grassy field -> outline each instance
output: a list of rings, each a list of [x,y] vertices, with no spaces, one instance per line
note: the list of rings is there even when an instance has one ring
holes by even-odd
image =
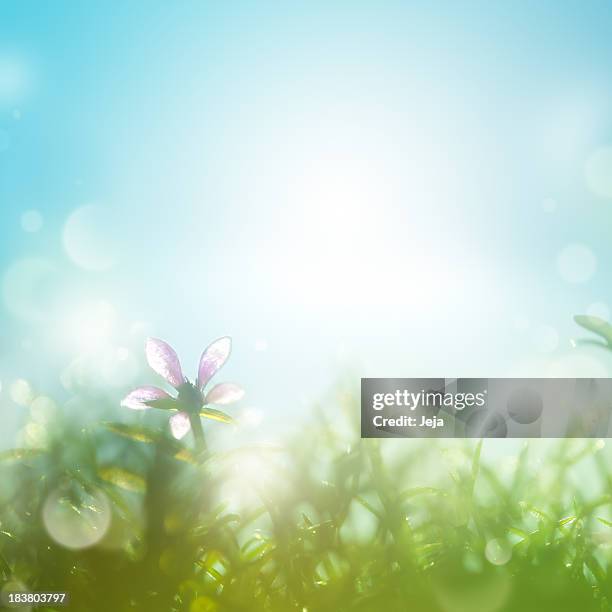
[[[483,443],[458,441],[360,440],[358,396],[339,387],[284,446],[255,445],[223,448],[213,442],[219,428],[230,426],[203,420],[209,450],[196,457],[189,435],[180,443],[169,434],[164,411],[129,412],[122,421],[99,420],[85,427],[45,397],[32,401],[22,448],[3,453],[0,462],[0,573],[5,589],[64,590],[71,594],[70,609],[81,611],[211,611],[215,610],[274,611],[412,610],[425,612],[564,611],[612,610],[612,577],[610,570],[612,467],[604,441],[586,440],[515,442],[488,440]]]

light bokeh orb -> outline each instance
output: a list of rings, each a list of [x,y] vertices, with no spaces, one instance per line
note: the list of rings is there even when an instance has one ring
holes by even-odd
[[[21,217],[21,226],[24,231],[30,233],[34,233],[40,231],[43,225],[43,218],[40,212],[36,210],[28,210],[23,213]]]
[[[20,436],[21,444],[28,448],[33,448],[37,449],[46,448],[48,444],[49,438],[46,426],[37,422],[30,422],[23,429]]]
[[[610,310],[609,306],[605,303],[601,302],[594,302],[587,307],[586,312],[587,315],[597,317],[602,319],[606,321],[610,321]]]
[[[541,417],[543,409],[543,401],[541,395],[534,390],[528,387],[523,387],[514,390],[510,395],[507,402],[507,410],[511,419],[517,423],[525,425],[533,423]]]
[[[66,252],[74,264],[86,270],[95,271],[103,271],[112,268],[116,261],[116,247],[111,237],[112,233],[112,219],[107,210],[100,206],[92,205],[86,205],[74,211],[69,217],[65,224],[63,234],[63,244]]]
[[[31,405],[35,398],[35,394],[29,382],[24,379],[17,379],[11,384],[9,392],[12,401],[18,405],[26,407]]]
[[[14,103],[21,99],[26,95],[31,83],[31,73],[26,63],[19,56],[6,56],[0,56],[0,104]]]
[[[560,251],[557,258],[557,270],[561,277],[567,282],[574,284],[584,283],[590,280],[597,270],[597,258],[591,249],[585,245],[581,244],[570,244]]]
[[[492,539],[487,542],[485,549],[485,557],[492,565],[504,565],[509,562],[512,556],[512,549],[509,543],[500,539]]]
[[[51,423],[57,418],[58,408],[54,400],[46,396],[42,395],[37,397],[30,405],[30,414],[32,421],[45,425]]]
[[[31,591],[25,584],[15,579],[10,579],[1,586],[0,593],[0,604],[2,604],[3,608],[10,609],[18,609],[22,612],[32,612],[32,607],[26,604],[11,604],[7,601],[10,593],[30,593]]]
[[[111,509],[109,501],[105,493],[98,489],[90,492],[80,489],[77,494],[78,499],[74,499],[75,495],[69,496],[67,489],[59,488],[49,494],[44,504],[42,515],[44,525],[50,537],[61,546],[74,550],[87,548],[95,545],[103,538],[111,524]]]

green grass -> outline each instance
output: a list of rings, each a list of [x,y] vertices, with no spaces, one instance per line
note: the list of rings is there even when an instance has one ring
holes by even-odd
[[[197,461],[188,444],[170,439],[163,413],[125,414],[124,422],[99,421],[84,427],[62,411],[44,425],[44,444],[3,453],[0,459],[0,575],[5,586],[18,584],[33,590],[67,590],[73,598],[69,609],[87,612],[136,610],[149,611],[376,611],[479,612],[541,610],[583,611],[612,609],[611,541],[612,475],[609,450],[595,440],[519,443],[489,439],[482,443],[458,441],[360,440],[358,430],[358,398],[341,389],[282,447],[254,445],[237,448],[214,441],[223,425],[204,423],[211,451]],[[51,538],[49,527],[64,544],[104,535],[96,545],[72,550]]]

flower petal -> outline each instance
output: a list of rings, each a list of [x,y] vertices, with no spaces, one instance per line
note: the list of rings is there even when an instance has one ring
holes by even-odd
[[[148,338],[146,345],[146,354],[147,360],[151,368],[175,388],[181,386],[185,381],[178,356],[172,347],[165,342],[161,340],[153,338]]]
[[[144,386],[134,390],[125,397],[121,402],[121,406],[136,410],[142,410],[150,408],[146,404],[146,402],[162,399],[172,399],[170,395],[161,389],[153,386]]]
[[[169,421],[171,432],[174,438],[180,440],[190,431],[191,427],[189,416],[186,412],[180,412],[177,413],[170,417]]]
[[[209,393],[205,396],[205,404],[227,405],[243,398],[245,394],[244,390],[239,385],[232,383],[220,383],[213,387]]]
[[[198,375],[198,387],[202,390],[218,370],[220,369],[230,356],[231,348],[231,337],[221,337],[210,344],[204,351],[200,360]]]

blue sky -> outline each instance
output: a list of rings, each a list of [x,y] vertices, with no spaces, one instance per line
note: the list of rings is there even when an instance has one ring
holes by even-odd
[[[66,393],[59,380],[63,368],[80,354],[128,347],[137,363],[142,337],[149,333],[172,342],[193,371],[201,349],[215,336],[232,334],[236,348],[226,376],[242,381],[249,400],[271,422],[286,422],[348,367],[358,376],[499,376],[513,373],[597,375],[610,370],[606,357],[589,348],[571,349],[572,314],[589,310],[605,315],[612,303],[606,269],[609,258],[612,194],[606,181],[612,137],[610,4],[606,2],[290,2],[146,2],[31,2],[6,0],[0,7],[0,269],[4,285],[0,310],[0,381],[22,377],[58,396]],[[116,384],[117,397],[132,383],[127,377]]]

